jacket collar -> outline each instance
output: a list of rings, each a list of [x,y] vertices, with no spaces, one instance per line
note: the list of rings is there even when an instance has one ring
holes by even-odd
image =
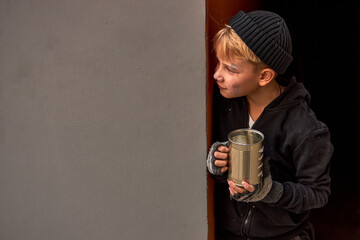
[[[310,104],[311,98],[309,92],[307,91],[302,83],[297,82],[295,77],[292,77],[290,80],[283,93],[282,93],[267,106],[266,109],[272,109],[285,106],[290,105],[304,101]]]

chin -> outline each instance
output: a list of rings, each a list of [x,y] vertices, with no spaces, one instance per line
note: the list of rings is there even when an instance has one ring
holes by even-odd
[[[220,90],[220,94],[225,98],[230,99],[240,97],[242,96],[233,96],[235,95],[228,94],[225,92]]]
[[[224,98],[230,99],[235,97],[232,96],[222,92],[221,90],[220,93]]]

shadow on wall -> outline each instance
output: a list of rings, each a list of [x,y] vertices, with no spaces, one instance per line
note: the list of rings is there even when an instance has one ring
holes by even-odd
[[[360,103],[360,97],[357,93],[360,89],[360,80],[357,72],[359,68],[360,45],[359,36],[360,25],[359,16],[359,8],[354,2],[346,1],[295,1],[278,0],[274,1],[263,1],[263,9],[276,12],[286,20],[293,38],[294,61],[286,74],[297,76],[298,81],[304,82],[312,97],[311,106],[319,119],[327,124],[330,130],[335,149],[331,164],[332,190],[328,205],[321,209],[313,211],[311,220],[315,226],[317,240],[333,240],[344,239],[351,240],[360,239],[360,187],[360,176],[357,172],[360,166],[359,162],[360,154],[356,150],[360,144],[359,139],[360,128],[358,123],[360,119],[358,111]]]

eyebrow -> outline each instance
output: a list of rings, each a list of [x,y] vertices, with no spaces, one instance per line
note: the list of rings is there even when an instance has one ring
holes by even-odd
[[[230,65],[229,65],[222,63],[228,67],[230,67],[235,70],[239,70],[239,69],[234,63],[230,63]],[[216,58],[219,60],[218,56],[216,54]]]
[[[230,62],[230,67],[234,69],[238,70],[238,68],[235,64],[231,63]]]

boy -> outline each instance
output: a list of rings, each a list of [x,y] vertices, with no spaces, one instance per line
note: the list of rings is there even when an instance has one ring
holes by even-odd
[[[247,13],[239,11],[214,38],[214,47],[218,61],[214,77],[219,88],[214,94],[214,143],[210,149],[207,161],[208,170],[215,181],[215,209],[216,239],[276,239],[293,240],[314,238],[311,224],[307,222],[310,210],[324,206],[327,202],[330,190],[329,163],[333,150],[328,129],[322,122],[318,121],[309,106],[310,96],[304,86],[293,78],[285,84],[280,81],[280,75],[284,73],[292,60],[291,52],[292,48],[291,38],[285,21],[275,13],[264,11],[255,11]],[[242,181],[243,187],[236,186],[232,181],[227,181],[228,159],[228,147],[227,136],[230,131],[241,128],[254,128],[264,133],[264,175],[262,183],[254,186]]]

